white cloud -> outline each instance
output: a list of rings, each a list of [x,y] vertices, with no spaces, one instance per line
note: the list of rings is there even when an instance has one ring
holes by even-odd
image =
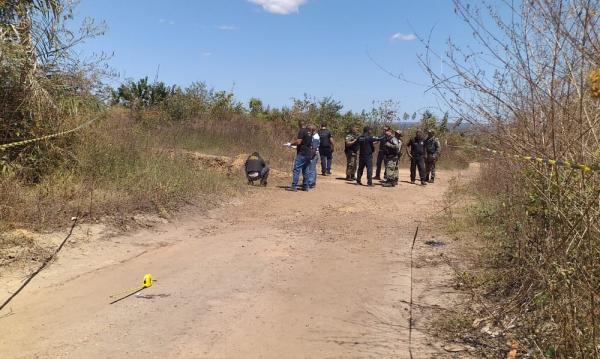
[[[212,53],[210,52],[205,52],[201,54],[205,57],[209,57],[212,56]]]
[[[412,33],[408,34],[399,33],[395,33],[390,37],[390,41],[392,42],[409,41],[413,41],[417,39],[417,37],[416,35]]]
[[[235,31],[239,29],[236,26],[232,25],[221,25],[217,27],[218,30],[223,31]]]
[[[308,0],[247,0],[250,2],[261,6],[266,11],[270,13],[283,15],[287,15],[299,11],[299,7],[307,3]]]
[[[175,23],[174,21],[162,18],[160,20],[159,18],[159,23],[164,24],[174,25]]]

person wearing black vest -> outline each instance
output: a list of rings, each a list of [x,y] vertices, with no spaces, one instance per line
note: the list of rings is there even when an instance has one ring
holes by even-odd
[[[319,132],[318,132],[320,139],[319,151],[320,155],[322,174],[324,176],[331,175],[331,169],[334,149],[334,145],[331,132],[327,129],[327,125],[323,123]]]
[[[260,184],[265,187],[267,186],[267,182],[270,169],[265,161],[258,152],[254,152],[253,154],[249,156],[245,163],[245,169],[248,181],[248,184],[253,184],[255,180],[260,180]]]
[[[362,185],[361,179],[365,166],[367,169],[367,184],[369,187],[373,186],[372,180],[373,170],[373,166],[372,155],[375,149],[374,146],[374,142],[380,141],[380,138],[372,136],[370,127],[365,127],[362,135],[358,138],[359,150],[359,162],[356,181],[358,185]]]
[[[381,137],[379,137],[383,140],[380,142],[379,147],[376,164],[376,173],[374,179],[379,180],[381,180],[381,171],[385,156],[385,148],[383,139],[385,139],[385,133],[391,128],[388,126],[384,126],[383,129]]]
[[[418,169],[421,185],[426,185],[427,183],[425,175],[425,160],[426,152],[423,133],[420,129],[416,131],[416,136],[409,141],[406,148],[407,149],[407,153],[411,160],[410,175],[411,183],[415,184],[416,176],[416,171],[418,167]]]
[[[303,176],[302,189],[304,191],[308,191],[309,187],[309,168],[312,156],[312,135],[306,127],[304,121],[299,121],[299,131],[295,140],[294,140],[289,143],[293,146],[297,146],[297,152],[293,168],[293,172],[292,183],[290,187],[285,189],[291,191],[296,192],[301,171]]]

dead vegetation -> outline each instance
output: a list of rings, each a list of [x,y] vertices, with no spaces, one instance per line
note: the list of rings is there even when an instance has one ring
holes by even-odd
[[[472,30],[480,48],[465,49],[450,40],[447,56],[440,56],[430,49],[421,59],[431,76],[441,97],[460,116],[480,127],[483,132],[479,142],[512,155],[530,156],[596,165],[600,162],[598,130],[600,126],[599,106],[594,75],[599,67],[600,39],[598,32],[600,5],[598,1],[560,1],[536,0],[517,4],[509,2],[480,6],[456,0],[456,12]],[[505,331],[513,333],[520,344],[520,353],[540,357],[600,357],[600,307],[597,303],[600,273],[600,189],[597,172],[548,165],[537,161],[523,161],[495,155],[486,161],[477,189],[479,205],[475,216],[481,224],[481,239],[491,255],[485,256],[485,298],[495,303],[493,319]],[[441,77],[430,64],[443,60],[449,70]]]

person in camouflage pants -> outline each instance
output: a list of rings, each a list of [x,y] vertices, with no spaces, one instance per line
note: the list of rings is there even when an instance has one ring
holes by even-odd
[[[355,180],[356,177],[357,167],[358,138],[358,129],[355,125],[347,135],[345,139],[345,153],[347,161],[346,174],[346,180]]]
[[[426,157],[425,164],[426,162],[426,181],[428,181],[433,184],[435,180],[436,171],[435,169],[437,160],[438,160],[441,148],[439,141],[435,136],[435,131],[431,129],[428,132],[428,136],[425,141]]]
[[[382,186],[385,187],[395,187],[398,182],[398,166],[400,150],[400,143],[398,139],[393,134],[391,129],[387,129],[385,133],[385,142],[381,142],[384,150],[385,176],[386,180]]]

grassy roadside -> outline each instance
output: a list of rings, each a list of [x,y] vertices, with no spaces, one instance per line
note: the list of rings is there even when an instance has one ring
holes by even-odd
[[[568,334],[579,338],[582,351],[592,343],[584,341],[584,333],[570,333],[562,331],[558,318],[566,312],[582,316],[582,320],[572,322],[583,327],[587,325],[593,326],[589,330],[593,333],[594,320],[585,314],[596,310],[589,302],[581,301],[582,291],[574,289],[570,294],[557,289],[562,280],[567,279],[571,272],[559,272],[543,286],[533,283],[533,278],[545,272],[541,264],[547,257],[538,257],[537,267],[514,253],[523,252],[521,241],[527,230],[514,218],[521,212],[518,202],[511,203],[498,193],[498,180],[489,174],[494,173],[496,166],[488,164],[482,167],[481,175],[470,183],[453,183],[443,199],[445,209],[438,219],[438,223],[459,246],[458,257],[452,264],[454,271],[454,287],[470,298],[457,312],[439,317],[431,328],[432,333],[442,338],[477,348],[482,357],[504,357],[512,350],[516,355],[539,358],[554,358],[571,357],[560,354],[573,352],[562,347]],[[526,215],[530,216],[537,215],[530,199],[524,202],[529,210]],[[570,285],[576,286],[573,280]]]
[[[242,182],[241,178],[230,176],[216,169],[199,167],[183,156],[173,155],[173,149],[185,148],[188,138],[170,137],[169,142],[165,140],[173,129],[148,128],[135,122],[127,111],[116,110],[111,113],[92,127],[72,138],[74,142],[60,165],[37,183],[29,184],[19,180],[17,176],[9,172],[0,177],[0,229],[5,231],[16,228],[24,228],[44,231],[63,226],[78,212],[90,222],[106,217],[122,217],[126,214],[140,212],[152,212],[160,214],[173,210],[182,204],[193,203],[206,207],[213,205],[225,196],[237,193]]]
[[[430,333],[446,341],[473,348],[479,357],[493,358],[506,357],[516,336],[513,323],[507,321],[503,311],[504,303],[498,295],[498,291],[504,282],[498,279],[500,269],[506,266],[504,242],[499,240],[502,231],[495,220],[501,203],[497,198],[482,195],[478,188],[481,178],[466,182],[461,182],[456,179],[451,180],[450,186],[443,199],[443,210],[436,219],[437,224],[457,245],[457,250],[452,259],[448,259],[448,263],[454,272],[452,286],[468,299],[452,312],[444,312],[437,316],[429,326]]]

